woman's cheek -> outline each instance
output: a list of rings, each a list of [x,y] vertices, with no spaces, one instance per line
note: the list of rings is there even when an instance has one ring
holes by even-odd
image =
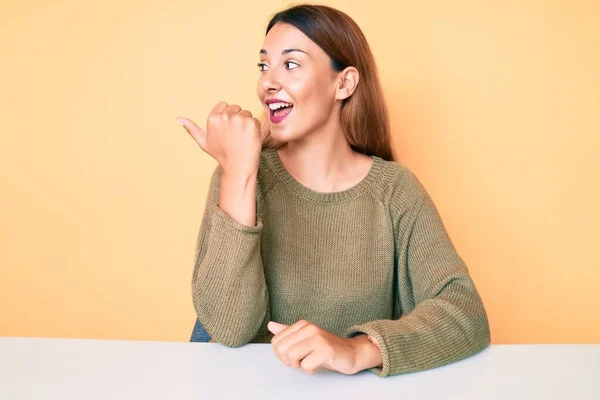
[[[286,85],[288,94],[292,97],[293,101],[297,103],[301,102],[305,94],[304,93],[306,89],[306,83],[303,82],[297,79],[296,80],[290,81],[288,85]]]

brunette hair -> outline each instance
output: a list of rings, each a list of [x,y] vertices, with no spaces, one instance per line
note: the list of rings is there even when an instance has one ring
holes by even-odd
[[[297,28],[324,50],[331,60],[331,66],[336,71],[341,71],[350,65],[357,69],[360,77],[359,82],[353,94],[342,101],[341,120],[342,127],[349,144],[354,150],[367,155],[374,155],[391,162],[395,159],[392,147],[388,114],[379,79],[374,58],[364,35],[356,23],[346,14],[329,6],[302,4],[284,10],[275,14],[269,22],[265,35],[271,30],[276,23],[287,23]],[[263,147],[279,147],[268,131],[263,131],[264,135]]]

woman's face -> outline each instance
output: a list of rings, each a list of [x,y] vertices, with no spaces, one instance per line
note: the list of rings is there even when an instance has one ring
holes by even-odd
[[[272,138],[281,143],[301,139],[328,123],[331,118],[338,118],[334,108],[339,106],[336,101],[337,74],[331,66],[329,56],[316,44],[294,26],[283,23],[276,23],[266,36],[260,55],[259,69],[261,70],[257,86],[257,93],[269,117]],[[274,111],[274,107],[281,107]],[[281,102],[285,103],[283,108]]]

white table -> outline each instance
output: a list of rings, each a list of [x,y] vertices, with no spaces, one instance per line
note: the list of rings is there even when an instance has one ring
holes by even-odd
[[[275,357],[270,344],[251,344],[238,348],[228,348],[219,344],[206,343],[121,341],[74,339],[0,338],[0,400],[32,399],[128,399],[167,399],[171,400],[238,399],[437,399],[529,399],[600,399],[600,345],[494,345],[475,356],[440,368],[417,373],[381,378],[367,371],[351,376],[325,370],[309,376],[300,370],[286,367]]]

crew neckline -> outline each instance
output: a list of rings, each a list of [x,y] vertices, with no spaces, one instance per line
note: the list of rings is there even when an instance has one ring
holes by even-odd
[[[365,192],[371,184],[375,182],[380,174],[384,163],[384,160],[374,155],[369,156],[374,160],[366,176],[355,185],[347,189],[335,192],[320,192],[309,188],[298,181],[286,170],[282,162],[276,149],[272,148],[267,148],[263,151],[270,166],[275,174],[292,192],[305,199],[317,202],[328,203],[340,202],[354,198]]]

